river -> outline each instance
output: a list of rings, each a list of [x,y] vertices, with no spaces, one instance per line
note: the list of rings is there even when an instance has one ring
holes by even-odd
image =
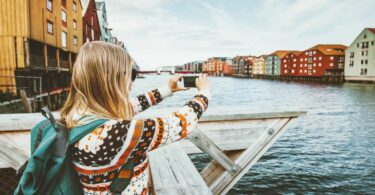
[[[244,79],[224,77],[210,77],[212,89],[212,98],[209,103],[209,107],[236,107],[240,106],[247,109],[251,112],[288,111],[307,111],[306,115],[299,118],[298,122],[285,133],[265,154],[236,185],[228,194],[313,194],[317,193],[334,194],[375,194],[375,84],[359,84],[347,83],[340,85],[309,83],[304,83],[251,79]],[[169,75],[146,75],[145,79],[137,79],[133,85],[132,96],[144,91],[167,83]],[[191,88],[189,91],[179,92],[160,104],[157,108],[174,107],[181,106],[193,96],[196,90]],[[196,155],[191,157],[198,168],[202,168],[208,161],[207,155]]]

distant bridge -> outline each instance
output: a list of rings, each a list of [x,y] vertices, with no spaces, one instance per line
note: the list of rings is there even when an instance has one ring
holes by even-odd
[[[176,74],[192,74],[196,72],[192,71],[180,71],[164,70],[158,71],[154,70],[156,71],[139,71],[140,74],[156,74],[161,73],[159,74],[163,73]]]

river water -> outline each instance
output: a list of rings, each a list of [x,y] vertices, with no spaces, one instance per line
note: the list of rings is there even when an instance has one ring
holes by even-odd
[[[313,194],[317,193],[332,194],[375,194],[375,84],[345,84],[339,85],[308,83],[303,83],[221,77],[210,77],[212,89],[212,98],[209,103],[209,109],[213,107],[238,107],[245,108],[252,112],[293,111],[307,111],[306,115],[299,118],[298,122],[285,133],[246,174],[228,194]],[[146,79],[137,79],[133,85],[132,95],[167,83],[169,75],[146,75]],[[194,95],[195,89],[177,93],[160,104],[157,108],[180,107]],[[208,160],[206,155],[197,155],[192,157],[198,168],[202,168]]]

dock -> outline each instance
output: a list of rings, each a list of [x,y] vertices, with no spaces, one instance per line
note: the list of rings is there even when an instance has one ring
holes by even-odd
[[[187,138],[180,141],[155,150],[149,153],[150,166],[152,189],[153,193],[159,195],[192,194],[226,194],[263,155],[282,134],[301,116],[306,113],[302,111],[290,112],[251,113],[231,114],[218,115],[214,113],[224,113],[212,111],[214,112],[209,112],[204,114],[198,124],[196,129]],[[0,119],[4,122],[0,129],[0,172],[11,169],[16,170],[27,160],[30,153],[29,129],[43,118],[38,112],[32,114],[10,114],[0,115]],[[207,153],[213,160],[199,173],[188,156],[188,154]],[[144,115],[136,116],[140,118],[154,116],[161,112],[152,111]],[[0,192],[9,192],[10,189],[0,189]]]

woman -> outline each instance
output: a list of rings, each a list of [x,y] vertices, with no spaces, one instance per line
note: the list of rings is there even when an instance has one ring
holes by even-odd
[[[203,112],[207,109],[209,95],[209,83],[205,75],[201,75],[196,81],[198,93],[178,111],[166,116],[141,120],[134,120],[133,116],[158,103],[175,92],[186,89],[178,87],[177,83],[181,76],[177,76],[170,79],[168,85],[130,99],[129,94],[132,83],[132,59],[122,48],[105,42],[92,42],[84,44],[77,57],[73,70],[70,93],[66,102],[61,111],[62,122],[70,128],[88,123],[99,118],[105,118],[110,119],[77,142],[71,149],[73,165],[80,178],[85,194],[112,194],[110,188],[112,183],[119,175],[123,175],[122,166],[132,161],[133,167],[130,177],[130,182],[122,192],[122,194],[148,194],[148,183],[149,177],[147,152],[185,137],[194,129]]]

